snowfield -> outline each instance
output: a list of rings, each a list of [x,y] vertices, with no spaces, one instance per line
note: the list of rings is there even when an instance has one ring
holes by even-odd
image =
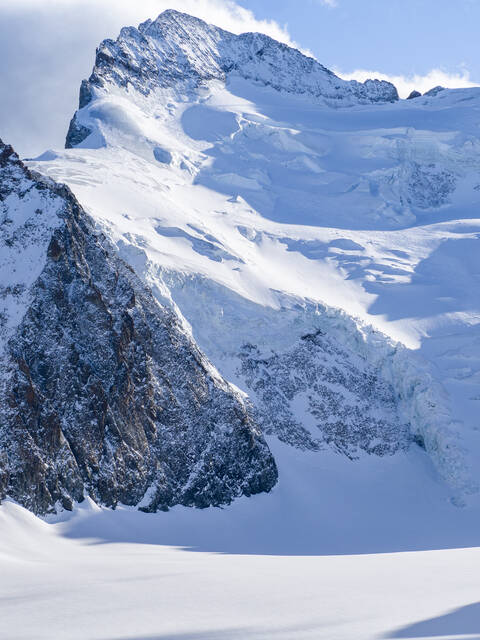
[[[226,509],[195,510],[177,507],[165,514],[144,514],[126,507],[111,511],[85,502],[63,521],[48,524],[8,501],[0,509],[0,597],[2,604],[0,637],[16,640],[61,638],[65,640],[230,640],[266,640],[272,638],[287,640],[368,640],[394,638],[443,638],[465,640],[480,637],[478,590],[479,549],[477,545],[478,517],[442,501],[443,491],[434,478],[418,477],[418,460],[397,460],[398,456],[362,460],[355,472],[347,459],[340,465],[333,455],[306,454],[271,443],[280,466],[280,484],[271,493],[238,500]]]

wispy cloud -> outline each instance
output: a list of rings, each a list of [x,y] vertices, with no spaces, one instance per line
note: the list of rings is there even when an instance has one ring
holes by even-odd
[[[287,29],[273,20],[258,20],[252,11],[240,6],[233,0],[143,0],[139,3],[126,0],[49,0],[47,4],[44,0],[0,0],[0,15],[12,15],[27,11],[35,11],[44,16],[51,15],[55,20],[55,15],[61,12],[67,15],[87,12],[86,18],[93,12],[105,29],[118,29],[127,24],[136,24],[148,18],[154,18],[167,9],[174,9],[188,13],[236,33],[255,31],[265,33],[278,40],[296,46],[291,39]],[[337,0],[320,0],[329,5]]]
[[[375,78],[392,82],[397,87],[400,97],[405,98],[415,89],[423,93],[438,85],[448,88],[465,88],[479,86],[480,82],[475,82],[471,80],[469,71],[465,69],[461,69],[456,72],[449,72],[439,69],[433,69],[425,74],[400,75],[388,74],[377,71],[360,69],[347,73],[337,70],[334,71],[341,77],[347,80],[354,79],[362,82],[369,78]]]

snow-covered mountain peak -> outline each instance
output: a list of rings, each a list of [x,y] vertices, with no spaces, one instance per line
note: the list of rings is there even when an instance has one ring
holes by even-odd
[[[155,97],[156,91],[169,88],[184,96],[206,86],[213,81],[228,83],[232,77],[239,77],[261,86],[270,87],[278,91],[309,97],[318,105],[340,106],[398,101],[398,93],[393,85],[384,81],[368,80],[364,83],[342,80],[314,59],[261,33],[233,34],[189,15],[170,10],[163,13],[155,20],[147,20],[137,28],[127,27],[122,29],[116,41],[108,39],[103,41],[97,50],[95,65],[89,80],[83,82],[80,92],[79,110],[72,120],[66,142],[67,148],[77,146],[98,129],[97,125],[106,119],[95,110],[93,114],[81,113],[90,103],[104,99],[106,94],[121,92],[121,96],[138,104],[138,97],[150,97],[154,104],[163,101]],[[96,135],[85,146],[97,146],[103,142],[101,131],[100,143]],[[94,122],[86,122],[86,115],[93,115]]]
[[[170,35],[175,37],[175,35],[182,37],[182,32],[184,37],[192,36],[195,32],[204,35],[207,33],[217,34],[221,37],[230,34],[227,31],[213,25],[207,23],[201,19],[186,13],[173,9],[169,9],[162,12],[155,20],[149,19],[139,25],[138,30],[145,35],[151,35],[155,37]]]
[[[168,12],[142,25],[123,29],[118,39],[101,43],[92,76],[81,85],[80,103],[66,143],[75,149],[45,154],[29,166],[68,184],[131,267],[150,286],[159,302],[179,309],[198,343],[222,374],[250,395],[262,428],[289,443],[317,450],[327,445],[353,458],[368,453],[395,454],[420,445],[457,495],[470,495],[480,484],[478,472],[477,385],[479,367],[471,346],[478,338],[477,264],[479,139],[475,117],[480,103],[480,89],[448,90],[413,100],[379,104],[374,100],[392,85],[347,83],[302,53],[260,34],[234,35],[179,12]],[[370,325],[405,345],[400,348],[364,324]],[[460,335],[453,349],[451,335]]]

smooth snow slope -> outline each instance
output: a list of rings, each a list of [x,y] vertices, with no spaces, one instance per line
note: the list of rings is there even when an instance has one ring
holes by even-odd
[[[0,637],[10,640],[85,640],[271,640],[368,640],[394,638],[426,638],[471,639],[480,637],[477,566],[480,559],[477,543],[478,516],[469,509],[459,509],[447,502],[445,490],[434,477],[423,478],[421,461],[404,454],[383,458],[367,456],[355,465],[333,453],[305,453],[271,440],[270,444],[279,464],[280,482],[272,493],[237,500],[227,509],[186,509],[178,506],[167,513],[145,514],[130,508],[100,509],[87,500],[63,521],[47,524],[11,502],[4,502],[0,511]]]

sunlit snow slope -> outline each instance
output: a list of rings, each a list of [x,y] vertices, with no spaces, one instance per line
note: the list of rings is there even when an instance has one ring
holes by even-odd
[[[435,96],[397,102],[387,82],[374,87],[345,83],[300,54],[263,36],[237,37],[175,12],[166,12],[156,21],[123,31],[118,41],[102,43],[91,80],[82,85],[80,106],[69,131],[69,150],[47,152],[29,164],[35,169],[69,185],[84,206],[160,300],[177,306],[198,343],[222,373],[249,395],[264,432],[300,450],[316,452],[321,462],[334,452],[340,469],[346,464],[360,485],[369,461],[381,467],[392,487],[413,472],[419,487],[430,477],[449,488],[429,493],[432,501],[474,502],[480,480],[479,393],[480,373],[480,214],[480,89],[442,91]],[[392,455],[401,467],[389,476]]]
[[[478,577],[479,548],[453,549],[396,553],[358,554],[358,547],[349,547],[351,555],[320,555],[310,555],[313,550],[304,541],[312,541],[315,532],[304,529],[303,556],[299,545],[289,544],[294,523],[288,517],[270,522],[271,545],[265,549],[254,543],[256,525],[273,497],[266,494],[238,501],[228,508],[205,511],[186,509],[165,514],[146,514],[119,509],[115,512],[82,506],[69,521],[50,526],[15,504],[6,501],[0,510],[0,597],[2,604],[0,637],[10,640],[148,640],[385,640],[395,638],[438,638],[462,640],[479,638]],[[250,530],[236,528],[240,521],[248,522],[250,509]],[[181,548],[188,543],[197,543],[193,548]]]

